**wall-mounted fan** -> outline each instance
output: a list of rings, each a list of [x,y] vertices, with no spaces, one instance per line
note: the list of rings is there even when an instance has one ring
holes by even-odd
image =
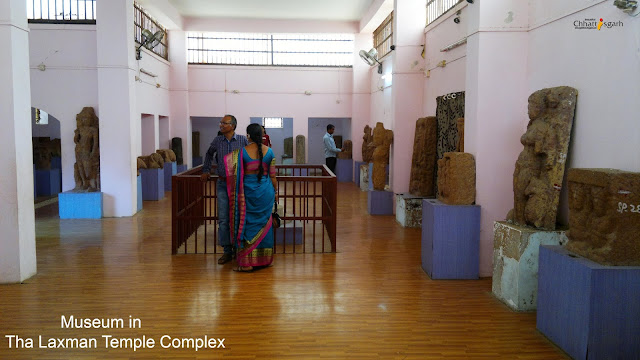
[[[378,63],[378,73],[382,75],[382,65],[377,59],[377,50],[374,48],[368,51],[362,50],[359,53],[360,56],[368,65],[373,66],[377,63]]]
[[[141,47],[143,46],[148,49],[151,50],[160,43],[163,38],[165,34],[164,31],[160,30],[153,34],[149,29],[144,29],[141,34],[142,40],[141,44],[137,47],[136,52],[136,59],[139,60],[141,59]]]

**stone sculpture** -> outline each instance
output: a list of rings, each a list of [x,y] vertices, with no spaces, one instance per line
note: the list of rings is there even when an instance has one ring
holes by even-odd
[[[464,152],[464,118],[459,118],[456,120],[457,128],[458,140],[456,146],[456,152]]]
[[[175,162],[176,160],[176,154],[170,149],[159,149],[155,151],[162,156],[164,162]]]
[[[284,139],[284,144],[283,157],[289,157],[289,158],[293,156],[293,137],[288,137]]]
[[[306,140],[304,135],[297,135],[296,138],[296,164],[302,164],[306,163]]]
[[[163,156],[157,153],[153,153],[149,155],[159,166],[159,168],[164,168],[164,161],[165,163]],[[152,168],[151,166],[150,168]]]
[[[449,152],[444,154],[443,158],[438,161],[438,192],[437,197],[441,202],[451,205],[472,205],[475,201],[475,180],[476,176],[475,165],[475,160],[472,154],[457,152]]]
[[[521,225],[527,225],[546,230],[554,230],[556,226],[557,209],[563,180],[566,160],[577,97],[577,90],[570,87],[557,87],[537,91],[530,95],[528,109],[530,120],[525,133],[520,139],[525,148],[520,154],[516,162],[513,181],[514,197],[514,207],[508,215],[507,219]]]
[[[363,162],[368,163],[372,161],[373,152],[375,149],[375,145],[373,145],[373,141],[372,130],[369,125],[365,125],[364,132],[362,148],[362,154]]]
[[[376,147],[373,153],[373,171],[372,175],[373,187],[374,190],[384,190],[386,183],[386,168],[389,163],[390,146],[393,140],[393,131],[385,129],[382,123],[378,122],[373,132],[373,143]]]
[[[200,132],[196,131],[192,133],[192,157],[200,157]]]
[[[182,165],[184,160],[183,161],[182,140],[180,137],[173,137],[171,141],[171,149],[174,152],[176,157],[177,165]]]
[[[436,164],[437,120],[435,116],[417,119],[415,133],[409,189],[410,194],[422,197],[434,196],[435,192],[434,181],[435,178],[434,173],[436,170]]]
[[[90,192],[99,191],[100,187],[100,159],[99,136],[99,121],[92,107],[84,107],[76,117],[77,128],[74,132],[75,153],[76,161],[74,165],[74,177],[76,184],[75,190],[89,191]]]
[[[342,159],[352,159],[352,141],[350,140],[345,140],[343,143],[343,151],[337,153],[337,158]]]
[[[569,225],[567,249],[594,261],[605,265],[640,266],[640,173],[635,173],[611,169],[570,169],[568,173],[569,213]]]
[[[336,147],[337,148],[339,149],[343,147],[343,136],[341,135],[333,135],[333,137]]]
[[[138,157],[137,160],[137,175],[140,175],[140,169],[147,169],[147,165],[143,159],[140,158],[142,157]]]
[[[152,154],[152,155],[146,156],[142,156],[138,157],[138,163],[139,165],[141,160],[146,166],[144,167],[139,166],[138,169],[143,168],[148,169],[152,169],[163,168],[163,164],[161,164],[157,161],[159,157],[153,155],[159,155],[157,154]]]
[[[37,170],[47,170],[51,169],[51,163],[52,157],[57,156],[59,157],[61,152],[60,149],[60,139],[51,139],[48,137],[32,137],[33,160]]]

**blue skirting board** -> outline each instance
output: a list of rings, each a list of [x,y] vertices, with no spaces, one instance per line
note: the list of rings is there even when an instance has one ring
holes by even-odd
[[[101,192],[76,192],[72,190],[58,194],[59,212],[60,219],[97,219],[102,218],[103,212],[102,208],[103,202],[103,197]]]
[[[422,244],[421,253],[423,270],[433,279],[478,279],[479,273],[480,207],[476,205],[447,205],[436,199],[424,199],[422,206]]]
[[[537,329],[575,359],[640,359],[640,267],[616,266],[605,266],[571,253],[561,246],[550,246],[542,245],[539,251],[537,312]]]

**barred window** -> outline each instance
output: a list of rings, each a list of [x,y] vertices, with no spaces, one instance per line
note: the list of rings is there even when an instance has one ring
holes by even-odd
[[[450,9],[460,2],[465,0],[429,0],[426,5],[427,13],[427,21],[426,25],[428,25],[434,21],[445,13]]]
[[[136,46],[140,46],[142,43],[142,31],[146,29],[147,30],[154,34],[160,31],[164,31],[164,36],[158,45],[149,50],[161,57],[168,60],[168,35],[166,29],[148,15],[140,5],[134,2],[134,33]]]
[[[95,24],[96,14],[96,0],[27,0],[27,17],[29,22],[34,23],[82,23]]]
[[[262,125],[266,128],[283,128],[283,118],[279,117],[263,117]]]
[[[388,16],[373,33],[374,47],[376,48],[378,55],[378,59],[381,59],[388,54],[391,50],[392,41],[393,33],[393,10]]]
[[[354,34],[280,34],[258,33],[201,33],[189,32],[188,37],[188,62],[192,64],[250,65],[285,66],[347,67],[351,67],[353,63]]]

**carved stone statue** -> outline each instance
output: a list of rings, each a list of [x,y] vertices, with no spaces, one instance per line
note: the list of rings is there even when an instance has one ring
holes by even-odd
[[[456,121],[458,137],[458,141],[456,145],[456,152],[464,152],[464,118],[458,118]]]
[[[100,187],[100,160],[99,137],[99,121],[92,107],[84,107],[76,117],[77,128],[74,132],[75,151],[76,161],[74,165],[74,177],[76,182],[76,186],[74,190],[95,191],[99,191]]]
[[[437,198],[442,202],[451,205],[472,205],[475,201],[475,180],[476,176],[475,165],[475,160],[472,154],[457,152],[446,152],[442,159],[438,160],[438,191]]]
[[[60,139],[51,139],[48,137],[33,137],[32,140],[33,154],[33,158],[36,169],[41,170],[47,170],[51,169],[51,161],[53,156],[60,156]]]
[[[288,137],[284,139],[284,144],[283,157],[287,157],[291,158],[293,155],[293,137]]]
[[[367,163],[372,161],[373,152],[375,149],[375,145],[373,145],[373,141],[372,130],[369,125],[365,125],[364,132],[362,148],[362,154],[363,162]]]
[[[381,122],[378,122],[373,132],[373,143],[376,147],[373,153],[373,171],[372,175],[373,187],[374,190],[384,190],[386,183],[386,167],[389,163],[390,146],[393,140],[393,130],[386,130]]]
[[[568,173],[569,213],[569,225],[567,249],[580,255],[602,264],[608,265],[631,266],[640,266],[640,173],[635,173],[611,169],[570,169]]]
[[[410,177],[409,192],[413,195],[423,197],[433,196],[435,191],[434,186],[434,174],[436,167],[437,117],[426,117],[417,120],[414,141],[411,172]]]
[[[159,149],[155,151],[162,156],[164,162],[175,162],[176,160],[176,156],[172,149]]]
[[[158,157],[153,155],[159,155],[157,154],[152,154],[152,155],[146,156],[142,156],[138,157],[138,169],[144,168],[147,169],[152,169],[163,168],[163,164],[158,163]],[[140,166],[140,161],[141,161],[145,164],[145,168]]]
[[[158,164],[160,168],[164,168],[164,161],[165,163],[163,156],[157,153],[153,153],[149,155],[153,161],[154,161]],[[151,166],[150,168],[152,168]]]
[[[296,164],[302,164],[306,163],[306,139],[304,135],[297,135],[296,138]]]
[[[177,165],[182,165],[183,163],[182,139],[179,137],[173,137],[171,141],[171,149],[174,152],[176,157]]]
[[[573,121],[577,96],[577,90],[570,87],[557,87],[536,91],[530,96],[528,108],[530,120],[525,133],[520,139],[525,148],[520,154],[516,162],[513,184],[514,192],[514,209],[509,213],[507,218],[517,224],[531,226],[542,229],[555,230],[559,196],[563,180],[571,129]]]
[[[196,132],[192,132],[192,157],[200,157],[200,132],[198,131],[194,131]]]
[[[337,153],[337,158],[342,159],[352,159],[352,141],[350,140],[344,140],[343,145],[343,151]]]
[[[138,157],[137,160],[137,175],[140,175],[140,169],[147,169],[147,165],[143,159],[140,158],[142,157]]]

